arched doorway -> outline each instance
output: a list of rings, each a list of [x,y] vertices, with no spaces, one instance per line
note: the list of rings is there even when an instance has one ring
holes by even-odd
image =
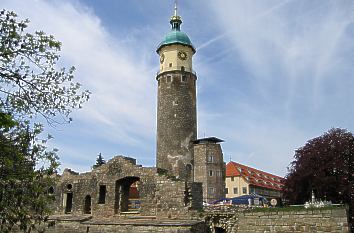
[[[138,185],[140,178],[138,177],[126,177],[116,181],[115,190],[115,214],[118,214],[122,212],[134,211],[138,211],[140,207],[139,193],[139,189]]]
[[[73,202],[73,193],[65,193],[64,195],[64,199],[65,207],[64,205],[65,210],[65,214],[70,214],[72,212]]]
[[[84,204],[84,214],[91,214],[91,197],[92,196],[88,195],[85,197]]]

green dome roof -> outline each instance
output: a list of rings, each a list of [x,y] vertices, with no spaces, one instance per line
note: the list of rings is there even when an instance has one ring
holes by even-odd
[[[161,47],[167,45],[176,44],[180,44],[192,47],[192,48],[195,52],[195,49],[190,39],[187,35],[187,34],[179,30],[173,29],[167,34],[166,34],[163,40],[159,45],[157,51],[160,50]]]
[[[180,30],[180,26],[182,23],[181,17],[177,15],[177,8],[175,5],[175,13],[176,14],[171,17],[170,23],[172,27],[171,31],[167,34],[165,36],[162,42],[158,45],[157,52],[164,46],[169,45],[176,44],[180,44],[188,46],[190,46],[194,52],[196,51],[191,41],[187,35],[187,34],[183,32]]]

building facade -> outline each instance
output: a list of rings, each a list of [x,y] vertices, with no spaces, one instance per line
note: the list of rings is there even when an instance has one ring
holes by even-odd
[[[225,164],[223,160],[223,155],[220,143],[224,141],[214,137],[199,139],[194,142],[194,181],[203,183],[203,201],[207,203],[211,203],[221,198],[225,197],[224,190],[225,192]]]
[[[233,162],[229,162],[226,166],[226,177],[225,182],[226,186],[225,191],[227,198],[231,198],[240,196],[248,194],[257,194],[263,196],[267,198],[272,198],[281,199],[282,195],[282,189],[284,181],[284,178],[253,168],[237,163]]]

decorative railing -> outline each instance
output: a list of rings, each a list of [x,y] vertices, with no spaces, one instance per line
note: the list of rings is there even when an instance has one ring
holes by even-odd
[[[196,77],[197,73],[193,70],[184,70],[180,68],[182,67],[168,67],[168,70],[161,71],[157,71],[156,74],[157,76],[161,74],[161,73],[170,72],[178,71],[187,72],[194,74]]]

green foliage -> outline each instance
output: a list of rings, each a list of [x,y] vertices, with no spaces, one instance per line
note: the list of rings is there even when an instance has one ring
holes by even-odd
[[[33,34],[26,33],[25,30],[28,26],[29,20],[18,20],[17,15],[13,12],[2,10],[0,13],[0,106],[3,112],[10,113],[15,117],[32,117],[39,114],[43,116],[49,123],[57,123],[58,119],[54,117],[60,115],[64,121],[70,121],[69,115],[74,108],[81,108],[83,103],[89,99],[89,91],[80,91],[81,84],[73,82],[73,78],[74,66],[68,69],[62,68],[58,70],[56,69],[61,43],[55,40],[52,35],[46,35],[43,31],[38,31]]]
[[[0,232],[13,232],[13,227],[17,227],[25,232],[29,232],[44,221],[46,217],[50,212],[49,204],[52,200],[51,196],[47,194],[48,188],[52,185],[54,181],[53,177],[58,166],[56,150],[48,151],[44,143],[47,140],[39,140],[38,136],[42,131],[41,125],[35,125],[32,131],[25,125],[17,124],[17,127],[8,128],[0,127],[0,222]]]
[[[92,168],[94,169],[101,166],[102,165],[106,163],[104,159],[103,158],[101,153],[99,153],[96,160],[96,164],[95,165],[94,164]]]
[[[89,99],[89,91],[82,91],[80,84],[73,81],[74,67],[68,68],[57,68],[61,43],[52,36],[40,31],[31,34],[25,31],[30,20],[19,20],[14,12],[3,10],[0,13],[0,232],[12,232],[19,229],[25,232],[42,231],[35,227],[43,224],[51,211],[50,204],[53,198],[47,191],[55,183],[56,171],[59,164],[56,150],[47,150],[46,143],[51,137],[42,138],[43,125],[34,122],[41,115],[49,125],[71,121],[70,114],[73,109],[81,108],[82,104]]]
[[[289,200],[290,204],[303,204],[310,199],[312,190],[314,191],[316,198],[329,200],[335,203],[344,203],[349,205],[349,211],[351,218],[352,226],[354,229],[354,141],[354,137],[352,133],[338,128],[330,130],[321,136],[310,140],[302,147],[295,151],[294,159],[289,169],[289,173],[286,177],[284,192],[284,197]]]

